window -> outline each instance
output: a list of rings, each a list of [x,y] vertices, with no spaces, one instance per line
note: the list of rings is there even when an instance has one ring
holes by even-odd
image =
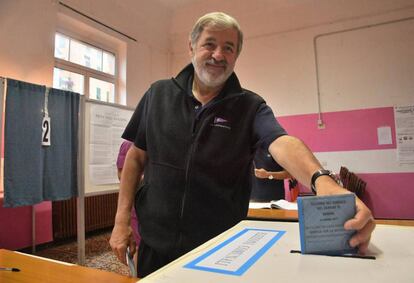
[[[54,68],[53,81],[53,87],[65,90],[67,90],[80,93],[80,94],[84,94],[84,76],[80,74],[73,72],[62,70],[64,69]]]
[[[114,99],[114,85],[110,83],[92,78],[90,78],[89,89],[89,97],[93,99],[104,101],[113,101]]]
[[[91,99],[95,99],[101,101],[115,103],[116,93],[115,81],[117,81],[116,72],[116,58],[114,54],[100,48],[70,37],[60,33],[55,33],[55,66],[53,76],[53,87],[56,88],[77,92]]]

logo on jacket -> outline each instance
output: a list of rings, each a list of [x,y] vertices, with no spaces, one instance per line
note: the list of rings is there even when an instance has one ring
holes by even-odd
[[[229,121],[227,119],[220,117],[215,117],[213,123],[210,125],[214,127],[219,127],[224,128],[230,130],[231,130],[231,128],[229,124]]]

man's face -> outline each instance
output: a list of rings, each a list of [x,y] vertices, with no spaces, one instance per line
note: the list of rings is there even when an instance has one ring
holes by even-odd
[[[209,27],[205,27],[193,49],[190,42],[190,53],[197,78],[207,87],[217,87],[223,85],[228,78],[233,72],[237,58],[238,32],[234,29],[217,30]]]

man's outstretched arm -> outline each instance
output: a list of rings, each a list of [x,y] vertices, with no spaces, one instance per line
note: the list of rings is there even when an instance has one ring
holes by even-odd
[[[316,158],[307,146],[300,140],[291,136],[286,135],[280,137],[273,141],[269,147],[269,151],[274,159],[294,177],[303,184],[310,185],[312,176],[316,171],[322,169],[320,162]],[[358,232],[350,239],[350,245],[354,247],[358,246],[360,253],[365,253],[369,243],[371,235],[375,227],[375,223],[371,212],[365,204],[358,198],[356,198],[356,214],[353,219],[348,220],[344,225],[345,229],[354,229]],[[339,185],[329,176],[321,176],[316,179],[315,184],[317,195],[329,195],[351,193]]]

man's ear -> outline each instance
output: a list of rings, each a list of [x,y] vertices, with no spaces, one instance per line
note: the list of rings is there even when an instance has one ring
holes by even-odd
[[[193,55],[193,51],[194,53],[193,47],[190,39],[188,45],[189,43],[189,54],[192,58]]]

